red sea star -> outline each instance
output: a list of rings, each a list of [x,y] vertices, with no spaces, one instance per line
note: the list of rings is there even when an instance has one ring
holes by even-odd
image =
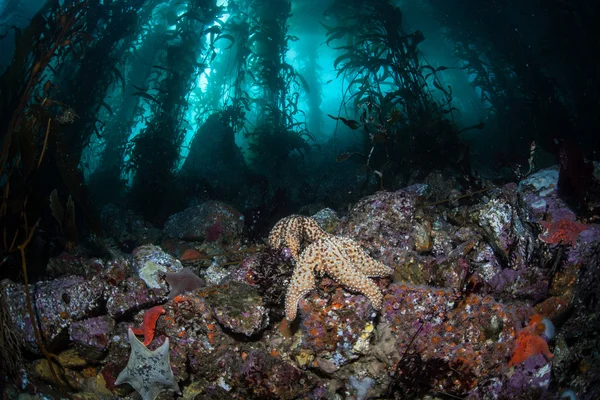
[[[142,326],[138,328],[132,328],[133,333],[137,335],[144,335],[144,340],[143,344],[147,346],[152,342],[154,335],[158,318],[167,312],[160,306],[155,306],[145,311],[144,313]]]
[[[543,354],[547,359],[551,359],[555,356],[551,353],[550,353],[548,345],[544,338],[524,329],[517,335],[517,343],[515,351],[508,365],[513,366],[522,363],[530,357],[539,354]]]
[[[512,357],[508,363],[509,367],[522,363],[530,357],[539,354],[543,354],[550,361],[554,356],[549,350],[548,344],[544,338],[540,336],[544,331],[546,327],[542,321],[543,317],[540,315],[534,315],[531,319],[529,325],[517,333],[516,346]]]
[[[550,244],[562,244],[569,243],[574,246],[580,233],[588,228],[587,225],[566,218],[556,221],[540,221],[540,224],[544,227],[547,232],[543,235],[539,235],[540,240]]]

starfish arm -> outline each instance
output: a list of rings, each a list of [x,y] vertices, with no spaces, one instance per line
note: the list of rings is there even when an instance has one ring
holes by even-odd
[[[132,327],[129,329],[132,329],[133,333],[135,333],[137,335],[142,335],[144,334],[144,330],[142,325],[141,327],[137,328]]]
[[[278,249],[284,246],[288,247],[292,252],[294,260],[298,261],[299,255],[302,249],[303,242],[313,242],[328,235],[317,223],[314,219],[308,217],[297,215],[291,215],[277,222],[271,231],[268,238],[269,244],[272,248]]]
[[[286,247],[290,248],[294,260],[298,260],[302,238],[302,229],[300,217],[292,215],[277,222],[269,235],[269,244],[272,248],[279,249],[285,246]]]
[[[547,342],[542,338],[540,339],[544,341],[540,345],[540,352],[549,360],[553,359],[554,355],[550,352]]]
[[[346,237],[340,237],[338,238],[344,245],[347,256],[357,269],[369,277],[381,277],[388,276],[393,273],[393,270],[382,263],[374,259],[355,241]]]
[[[301,256],[297,267],[294,271],[286,296],[285,307],[287,321],[293,321],[296,316],[298,303],[304,296],[315,288],[316,284],[314,274],[315,263],[317,262],[313,256],[312,261],[309,255],[310,249],[306,249]]]
[[[171,390],[179,394],[181,393],[176,379],[173,374],[170,364],[170,343],[168,337],[163,344],[153,352],[157,358],[156,363],[154,367],[152,383],[150,390],[157,394],[152,397],[153,400],[158,394],[164,390]]]
[[[128,369],[126,368],[127,369],[123,369],[115,381],[115,385],[120,385],[124,383],[130,383],[131,381],[128,373]]]
[[[271,231],[269,235],[269,243],[271,247],[276,248],[280,248],[284,246],[289,246],[287,243],[291,237],[295,236],[299,237],[301,235],[300,228],[298,225],[297,216],[292,215],[288,217],[284,218],[277,222]]]
[[[302,222],[303,224],[303,235],[306,240],[313,242],[318,240],[321,238],[330,235],[322,229],[314,219],[310,218],[304,218]]]
[[[276,223],[276,224],[272,229],[269,235],[268,239],[269,245],[273,248],[277,249],[281,246],[282,238],[283,238],[282,231],[283,227],[282,225],[282,221],[280,221]]]
[[[382,304],[383,295],[378,287],[369,277],[353,266],[353,264],[343,257],[343,252],[337,248],[333,249],[331,248],[325,262],[324,271],[336,281],[352,291],[358,292],[365,295],[371,302],[375,309],[380,309]]]
[[[299,257],[300,249],[300,239],[301,238],[293,236],[289,236],[285,242],[287,246],[291,251],[294,260],[298,261]]]
[[[133,329],[130,327],[128,330],[128,338],[130,343],[131,349],[131,353],[130,357],[126,366],[120,373],[115,381],[115,385],[119,385],[125,383],[129,383],[137,391],[140,386],[131,372],[135,370],[135,367],[137,363],[137,359],[135,350],[139,348],[138,345],[143,346],[142,342],[139,341],[135,335]]]

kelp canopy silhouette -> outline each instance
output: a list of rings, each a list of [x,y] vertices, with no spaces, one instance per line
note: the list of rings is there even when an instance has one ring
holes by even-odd
[[[165,25],[151,26],[151,17],[158,1],[154,0],[139,3],[144,5],[137,13],[135,30],[131,26],[126,29],[135,32],[122,41],[122,45],[118,46],[119,54],[116,64],[108,70],[112,73],[111,85],[99,111],[103,112],[107,117],[101,124],[102,136],[104,147],[99,155],[95,155],[98,159],[99,166],[91,175],[89,181],[90,192],[98,207],[110,202],[123,204],[126,198],[127,182],[125,178],[126,168],[124,161],[128,145],[128,140],[134,126],[143,121],[145,110],[142,106],[144,97],[135,94],[141,92],[145,93],[144,87],[154,70],[148,61],[154,57],[156,49],[163,45],[166,29]]]
[[[78,119],[78,114],[57,94],[56,71],[77,59],[74,55],[88,47],[93,38],[94,24],[90,24],[87,14],[89,10],[88,1],[74,1],[62,7],[58,1],[50,1],[34,16],[29,26],[23,32],[15,28],[16,51],[12,62],[0,79],[0,131],[3,135],[0,157],[0,184],[3,195],[0,222],[3,237],[1,247],[3,252],[11,252],[28,237],[36,220],[43,229],[52,231],[56,223],[51,215],[49,207],[49,195],[56,187],[64,196],[64,202],[70,193],[79,208],[90,212],[86,214],[87,228],[99,233],[84,187],[76,184],[83,182],[76,160],[74,167],[68,169],[64,159],[78,156],[70,153],[77,144],[67,143],[66,136],[67,127]],[[11,269],[4,268],[3,275],[10,276]],[[77,137],[77,143],[81,143],[82,137]]]
[[[261,173],[268,175],[272,174],[274,165],[287,162],[290,151],[301,148],[310,148],[305,142],[312,138],[307,129],[304,119],[297,119],[304,114],[298,107],[301,88],[307,89],[304,79],[287,60],[290,42],[298,41],[298,37],[289,34],[288,20],[291,15],[291,1],[287,0],[274,3],[268,0],[254,0],[248,3],[250,34],[250,52],[246,59],[247,72],[251,79],[250,83],[261,94],[251,100],[257,111],[256,129],[247,132],[246,137],[249,143],[251,164]]]
[[[600,121],[597,105],[600,101],[600,66],[591,54],[598,54],[600,47],[598,36],[598,18],[600,6],[597,2],[583,1],[548,1],[541,9],[536,1],[524,1],[516,3],[468,0],[457,3],[440,0],[432,0],[433,9],[446,29],[448,41],[454,43],[456,56],[463,61],[481,95],[482,102],[488,109],[489,127],[496,128],[491,140],[486,140],[486,144],[500,150],[497,155],[505,159],[520,158],[519,163],[527,166],[528,147],[533,140],[542,148],[558,157],[561,139],[572,139],[582,144],[591,158],[596,158],[600,147],[600,136],[596,134]]]
[[[325,14],[336,21],[337,25],[323,25],[327,30],[327,44],[341,53],[333,62],[338,77],[343,77],[346,84],[343,101],[340,107],[340,114],[347,115],[352,112],[360,113],[359,120],[330,116],[341,121],[354,130],[363,129],[365,147],[362,157],[370,169],[382,177],[384,169],[394,168],[397,172],[408,172],[420,168],[425,169],[455,167],[468,171],[467,152],[459,137],[457,128],[452,121],[453,113],[458,111],[452,107],[452,88],[443,86],[438,75],[449,67],[442,66],[435,68],[428,64],[417,47],[425,38],[421,32],[405,33],[402,22],[403,12],[388,0],[377,0],[366,2],[358,0],[335,0]],[[441,93],[441,102],[435,101],[430,86]],[[340,161],[349,158],[341,155]]]
[[[251,111],[251,98],[246,85],[247,56],[251,54],[249,38],[251,33],[247,15],[241,7],[247,3],[230,0],[224,12],[231,17],[217,19],[213,28],[216,34],[210,46],[218,46],[220,53],[217,57],[216,52],[210,58],[210,76],[207,80],[206,90],[196,94],[199,100],[193,106],[193,112],[196,116],[197,127],[190,145],[190,150],[179,174],[186,186],[186,195],[191,196],[197,194],[201,196],[214,195],[226,198],[233,203],[239,203],[238,198],[245,197],[245,192],[247,168],[242,154],[235,142],[235,135],[243,130],[247,121],[246,113]]]
[[[182,205],[175,200],[183,196],[176,194],[175,173],[185,132],[183,121],[188,105],[189,94],[196,84],[198,76],[205,71],[208,58],[216,54],[212,42],[207,46],[205,36],[210,33],[213,42],[216,37],[217,30],[213,25],[223,13],[223,8],[216,5],[216,0],[195,0],[188,2],[185,12],[177,17],[175,31],[166,32],[166,48],[160,50],[159,64],[153,66],[159,83],[153,88],[159,94],[155,96],[145,91],[133,93],[147,100],[151,103],[152,117],[147,126],[134,140],[131,156],[130,168],[136,172],[130,195],[131,207],[142,212],[147,219],[154,223],[162,224],[170,214]],[[197,61],[202,55],[204,62]]]
[[[2,184],[9,213],[3,216],[2,225],[7,235],[18,231],[21,215],[25,215],[30,223],[41,217],[40,228],[50,236],[56,232],[56,221],[52,218],[49,207],[49,195],[56,188],[63,203],[71,195],[77,210],[78,228],[98,236],[102,234],[96,211],[88,195],[83,173],[80,167],[81,154],[94,134],[101,136],[101,122],[96,117],[100,108],[111,108],[103,101],[111,84],[123,79],[115,66],[123,53],[130,46],[139,8],[124,0],[109,3],[82,1],[47,1],[23,32],[16,29],[16,51],[13,60],[0,80],[0,114],[3,136],[1,163]]]

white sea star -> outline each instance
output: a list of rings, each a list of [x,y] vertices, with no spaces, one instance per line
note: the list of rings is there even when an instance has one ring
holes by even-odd
[[[128,331],[128,337],[131,347],[131,353],[126,368],[120,373],[115,382],[115,386],[125,383],[129,383],[141,396],[143,400],[154,400],[160,392],[166,389],[171,390],[181,395],[179,387],[171,369],[169,351],[169,339],[167,338],[163,344],[154,351],[150,351],[142,342],[138,340],[130,327]]]

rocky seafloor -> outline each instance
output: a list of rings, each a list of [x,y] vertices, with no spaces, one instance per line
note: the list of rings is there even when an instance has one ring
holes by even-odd
[[[352,238],[375,259],[395,270],[391,276],[373,279],[384,296],[381,310],[375,310],[368,298],[323,275],[317,278],[317,287],[300,301],[294,323],[284,322],[284,296],[296,266],[286,249],[243,245],[241,238],[244,222],[239,212],[220,202],[205,202],[171,217],[163,230],[154,228],[131,213],[107,206],[101,215],[111,238],[105,239],[113,257],[91,258],[74,249],[50,260],[46,270],[51,279],[31,284],[32,302],[46,349],[51,352],[54,374],[38,346],[26,304],[23,285],[6,280],[0,282],[0,297],[8,326],[22,347],[23,361],[13,378],[3,380],[4,399],[57,398],[90,399],[140,398],[231,399],[479,399],[600,398],[600,224],[582,220],[557,194],[558,170],[550,169],[535,173],[523,181],[491,189],[462,201],[428,205],[425,197],[432,188],[424,184],[365,197],[342,215],[326,208],[311,216],[328,233]]]

